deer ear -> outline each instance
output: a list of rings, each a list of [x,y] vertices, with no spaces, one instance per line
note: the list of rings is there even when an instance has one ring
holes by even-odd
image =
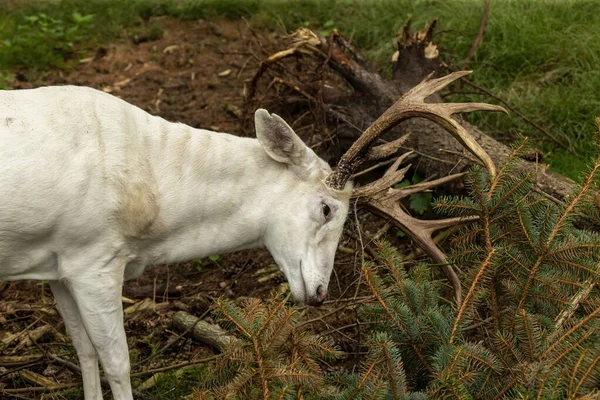
[[[282,118],[275,114],[269,114],[265,109],[258,109],[255,113],[255,121],[256,135],[259,142],[270,157],[279,162],[299,166],[303,164],[307,155],[308,148],[287,123]]]

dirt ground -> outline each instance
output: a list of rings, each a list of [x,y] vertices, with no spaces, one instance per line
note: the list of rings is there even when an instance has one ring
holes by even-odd
[[[283,34],[270,32],[255,32],[245,21],[195,22],[188,23],[159,17],[150,23],[162,27],[164,35],[156,40],[150,40],[148,27],[123,33],[121,40],[92,50],[70,71],[47,71],[41,79],[29,83],[26,76],[18,74],[13,86],[17,88],[66,84],[90,86],[113,94],[167,120],[182,122],[195,127],[251,136],[252,132],[243,132],[241,119],[245,91],[261,60],[279,49],[275,43]],[[267,297],[271,291],[286,290],[284,281],[268,252],[256,250],[221,256],[218,260],[193,260],[183,264],[150,268],[138,280],[126,283],[123,291],[125,308],[135,306],[147,297],[159,305],[127,314],[126,325],[134,373],[208,356],[212,350],[187,338],[180,338],[171,326],[173,312],[183,310],[199,316],[205,313],[213,298]],[[33,282],[0,283],[0,358],[52,352],[77,364],[76,358],[61,319],[57,314],[48,284]],[[330,301],[319,309],[305,309],[312,317],[327,315],[323,322],[316,324],[316,329],[331,330],[354,323],[356,317],[352,307],[339,307],[335,299],[355,296],[356,271],[362,255],[355,251],[359,237],[348,228],[340,245],[346,250],[338,252],[335,270],[330,286]],[[78,383],[81,377],[66,368],[38,360],[26,366],[28,370],[61,384]],[[0,363],[0,390],[41,385],[37,380],[19,373],[22,368],[6,366]],[[339,344],[346,350],[355,351],[353,327],[335,334]],[[34,343],[27,343],[27,333],[39,328],[43,335]],[[174,340],[169,348],[148,362],[143,361],[153,352]],[[28,392],[24,398],[54,398],[52,394]],[[383,225],[382,221],[371,222],[372,233]],[[351,216],[349,225],[353,225],[355,216]],[[21,335],[8,341],[9,335]],[[149,375],[133,381],[138,383]]]

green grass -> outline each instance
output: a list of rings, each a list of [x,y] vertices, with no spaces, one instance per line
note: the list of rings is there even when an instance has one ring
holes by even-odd
[[[537,139],[552,168],[576,180],[596,153],[594,120],[600,113],[600,1],[573,0],[541,1],[501,0],[492,2],[485,36],[469,68],[474,71],[470,79],[503,99],[571,148],[569,152],[514,114],[477,113],[469,117],[470,121],[489,131],[530,136]],[[408,14],[413,14],[413,27],[420,28],[435,17],[439,17],[442,29],[441,46],[443,58],[459,69],[478,31],[483,7],[483,0],[440,1],[428,0],[373,1],[348,0],[344,1],[300,1],[289,8],[293,11],[283,12],[283,5],[259,14],[260,21],[278,21],[289,30],[305,22],[317,27],[332,19],[342,33],[353,40],[362,51],[383,71],[389,71],[389,61],[395,45],[394,34],[406,21]],[[449,101],[495,101],[483,96],[460,95],[449,97]]]
[[[14,34],[2,40],[2,52],[0,52],[0,65],[7,69],[19,66],[31,69],[35,69],[48,66],[53,67],[64,67],[67,59],[72,58],[75,54],[74,44],[90,38],[88,32],[93,25],[94,14],[82,15],[74,10],[68,19],[54,18],[42,12],[30,15],[23,16],[14,28]]]
[[[360,48],[372,62],[384,72],[388,70],[390,56],[394,50],[394,34],[412,13],[414,27],[418,28],[435,17],[440,17],[442,31],[441,44],[443,57],[458,67],[465,58],[478,30],[484,0],[339,0],[279,0],[133,0],[64,0],[57,2],[26,2],[16,10],[0,6],[0,86],[11,76],[5,71],[18,70],[35,73],[54,67],[68,68],[69,62],[95,43],[110,41],[119,35],[123,27],[142,24],[150,16],[167,15],[188,20],[219,17],[232,18],[246,17],[269,27],[291,30],[303,25],[318,28],[337,28]],[[549,163],[558,171],[575,178],[595,152],[593,120],[600,112],[600,2],[588,0],[556,0],[536,1],[502,0],[492,2],[487,29],[482,43],[471,65],[473,81],[495,93],[564,142],[572,146],[575,154],[555,144],[515,115],[480,114],[470,117],[472,121],[487,130],[538,137]],[[458,95],[449,98],[454,101],[475,100],[489,100],[479,96]]]
[[[198,387],[199,383],[207,381],[207,367],[203,365],[199,366],[169,371],[161,374],[154,386],[144,392],[158,399],[165,400],[180,400],[191,394]]]

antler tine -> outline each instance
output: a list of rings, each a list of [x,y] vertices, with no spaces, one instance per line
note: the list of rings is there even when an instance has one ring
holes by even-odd
[[[439,265],[454,289],[456,302],[460,305],[462,297],[462,286],[460,281],[454,270],[449,264],[445,255],[437,246],[433,240],[432,233],[437,230],[463,223],[471,222],[478,217],[473,217],[453,218],[445,220],[432,221],[420,220],[409,215],[403,210],[398,201],[394,201],[385,196],[377,198],[370,198],[367,203],[371,210],[389,220],[409,236],[415,243],[419,247],[434,260],[435,263]],[[435,223],[434,227],[431,223]]]
[[[451,117],[455,113],[481,110],[507,112],[503,107],[479,103],[425,103],[424,100],[431,95],[442,89],[452,82],[472,72],[470,71],[458,71],[441,78],[432,79],[433,73],[426,77],[423,81],[400,98],[394,105],[389,108],[369,127],[364,132],[341,158],[336,168],[326,180],[326,184],[336,190],[343,190],[346,183],[354,171],[364,160],[368,159],[371,146],[382,135],[404,120],[415,117],[427,118],[444,128],[483,163],[491,176],[495,176],[495,166],[490,157],[465,128]]]
[[[443,105],[446,112],[450,115],[461,113],[471,112],[476,111],[492,111],[508,113],[502,106],[484,103],[444,103]]]
[[[445,255],[437,246],[432,237],[435,231],[460,224],[472,222],[478,219],[478,216],[471,216],[433,220],[421,220],[413,217],[403,210],[399,200],[412,194],[425,191],[465,175],[465,173],[459,173],[428,182],[419,183],[406,188],[392,189],[375,193],[366,198],[366,203],[372,211],[388,219],[405,233],[427,254],[439,265],[454,289],[456,303],[460,305],[462,297],[462,289],[460,280],[448,261]]]
[[[466,172],[459,173],[450,175],[437,179],[429,181],[417,183],[403,188],[399,188],[393,189],[393,193],[388,194],[395,200],[398,201],[403,199],[413,194],[424,192],[452,181],[467,175]]]
[[[432,115],[429,119],[434,121],[451,133],[461,144],[481,161],[486,168],[492,180],[494,179],[496,172],[495,164],[487,153],[464,127],[449,116],[445,116],[441,113],[436,115]]]
[[[403,97],[415,102],[423,102],[428,97],[444,88],[454,81],[472,73],[472,71],[456,71],[443,77],[432,79],[434,72],[431,73],[425,77],[421,83],[406,93]]]
[[[380,145],[374,147],[370,149],[367,155],[367,160],[371,161],[380,159],[388,157],[395,153],[406,141],[409,137],[411,133],[408,133],[393,141]]]
[[[389,188],[404,179],[405,174],[411,166],[410,164],[398,171],[399,166],[410,156],[414,153],[411,151],[400,155],[391,166],[387,169],[382,178],[379,179],[364,186],[354,189],[352,193],[352,198],[365,197],[371,196]]]

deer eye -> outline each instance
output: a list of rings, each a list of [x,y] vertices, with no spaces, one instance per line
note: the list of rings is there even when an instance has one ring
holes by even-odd
[[[323,203],[322,206],[322,210],[323,214],[326,219],[328,218],[331,212],[331,211],[330,207],[326,204]]]

